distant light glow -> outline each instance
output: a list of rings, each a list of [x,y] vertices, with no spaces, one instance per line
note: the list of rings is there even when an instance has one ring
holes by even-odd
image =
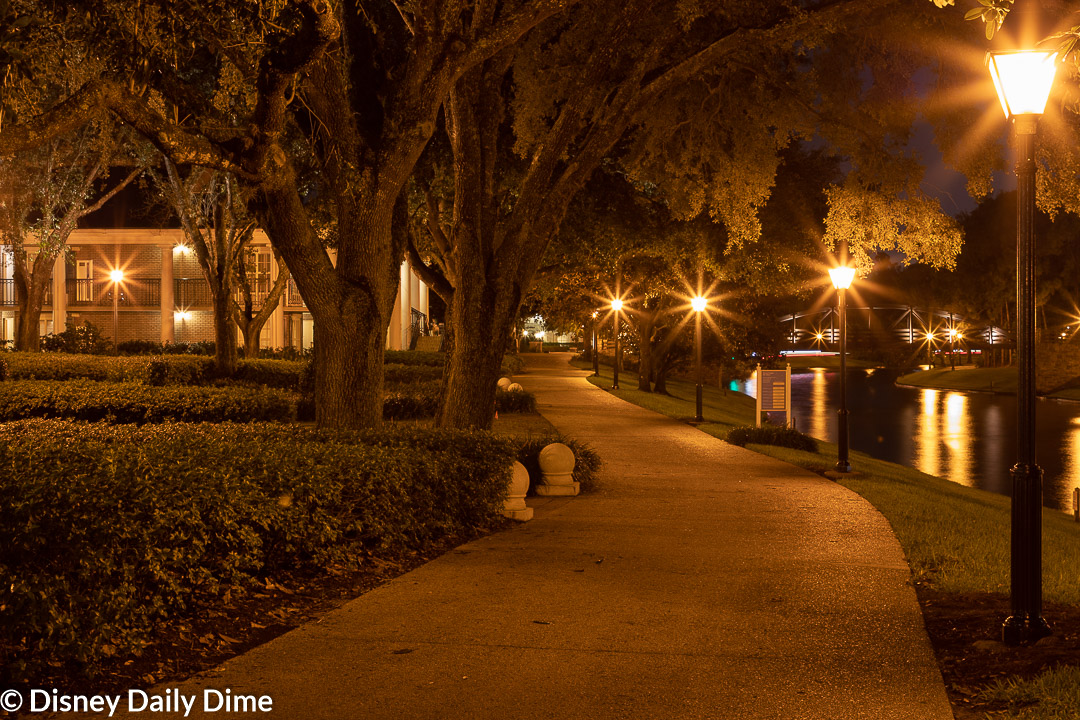
[[[833,284],[836,289],[845,289],[849,288],[854,278],[856,268],[844,266],[840,266],[835,268],[831,268],[829,271]]]
[[[191,315],[189,311],[174,311],[174,319],[179,320],[189,320]]]
[[[122,282],[124,278],[124,271],[119,269],[115,269],[109,272],[110,278],[112,282],[117,283]]]
[[[822,341],[824,338],[824,337],[823,333],[817,333],[815,336],[818,341]]]

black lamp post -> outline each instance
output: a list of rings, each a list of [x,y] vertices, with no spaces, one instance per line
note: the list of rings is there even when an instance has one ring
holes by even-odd
[[[702,341],[701,316],[707,305],[707,299],[701,296],[695,296],[690,303],[695,314],[695,345],[696,367],[696,409],[695,422],[703,422],[703,387],[702,364]]]
[[[1035,204],[1035,136],[1038,116],[1043,113],[1056,73],[1056,53],[1042,49],[987,53],[987,63],[1007,119],[1012,120],[1018,155],[1016,167],[1018,186],[1017,215],[1017,348],[1018,356],[1017,433],[1017,463],[1010,471],[1013,479],[1011,525],[1011,616],[1005,620],[1002,632],[1003,642],[1012,645],[1035,641],[1050,634],[1051,630],[1042,615],[1041,517],[1042,513],[1042,471],[1035,461],[1035,243],[1034,226]]]
[[[619,389],[619,352],[620,348],[619,343],[619,314],[624,302],[620,298],[616,298],[611,301],[611,306],[614,316],[614,353],[613,376],[613,382],[612,389]]]
[[[836,472],[850,473],[851,469],[848,456],[848,417],[846,385],[846,291],[850,286],[855,274],[855,269],[850,267],[842,266],[828,270],[838,294],[840,375],[840,407],[838,411],[838,460],[835,468]]]
[[[115,269],[110,272],[110,276],[113,286],[112,290],[113,320],[113,355],[118,354],[118,304],[120,283],[124,280],[124,272],[120,269]]]
[[[598,314],[595,310],[592,314],[592,353],[593,377],[599,377],[599,361],[598,354],[599,350],[598,339],[598,327],[597,318]]]

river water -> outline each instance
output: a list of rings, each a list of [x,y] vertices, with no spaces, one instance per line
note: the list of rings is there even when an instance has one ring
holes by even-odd
[[[848,392],[850,447],[875,457],[902,464],[951,481],[1008,495],[1012,492],[1009,470],[1015,462],[1016,436],[1016,396],[896,387],[894,370],[848,370]],[[1080,403],[1041,399],[1037,400],[1037,461],[1044,471],[1044,505],[1071,512],[1073,488],[1080,486]],[[792,411],[799,431],[835,443],[837,434],[837,408],[839,404],[839,373],[833,370],[816,369],[792,374]],[[733,388],[756,396],[756,382],[752,379]]]

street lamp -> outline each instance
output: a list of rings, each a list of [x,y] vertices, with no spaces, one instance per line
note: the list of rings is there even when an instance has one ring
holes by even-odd
[[[598,343],[598,327],[597,320],[598,314],[595,310],[592,314],[592,353],[593,377],[599,377],[599,363],[598,352],[599,348]]]
[[[950,369],[955,371],[955,353],[954,344],[957,334],[955,328],[950,326],[948,332],[950,352]],[[950,313],[950,325],[952,325],[953,319]]]
[[[619,371],[619,313],[623,305],[623,300],[616,298],[611,301],[611,306],[614,316],[614,353],[613,376],[613,382],[612,389],[619,389],[619,385],[618,381]]]
[[[697,295],[691,301],[691,306],[695,314],[695,343],[696,365],[696,411],[695,422],[703,422],[703,395],[702,362],[701,313],[707,308],[707,299]]]
[[[124,278],[124,272],[120,269],[115,269],[110,272],[110,278],[113,284],[112,296],[113,306],[113,332],[114,354],[118,354],[118,306],[119,286]]]
[[[1042,614],[1042,571],[1041,548],[1042,472],[1035,459],[1035,288],[1034,262],[1035,242],[1034,224],[1035,206],[1035,139],[1037,119],[1044,111],[1056,72],[1057,53],[1045,49],[987,53],[987,64],[1007,120],[1012,120],[1017,145],[1017,342],[1018,364],[1017,425],[1017,462],[1010,472],[1013,479],[1011,511],[1011,615],[1005,620],[1002,631],[1003,642],[1012,645],[1035,641],[1052,633]]]
[[[846,291],[852,283],[855,273],[855,268],[845,266],[841,266],[828,270],[834,286],[838,292],[840,379],[840,407],[838,411],[838,460],[835,467],[836,471],[846,473],[852,472],[848,457],[848,414],[846,392]]]

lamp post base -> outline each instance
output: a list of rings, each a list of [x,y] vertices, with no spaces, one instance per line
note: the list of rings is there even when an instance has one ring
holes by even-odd
[[[835,466],[834,471],[842,473],[852,473],[852,468],[850,463],[845,460],[839,460]]]
[[[1005,645],[1015,646],[1034,643],[1043,638],[1052,635],[1052,630],[1044,618],[1016,615],[1006,619],[1002,627],[1002,640]]]

